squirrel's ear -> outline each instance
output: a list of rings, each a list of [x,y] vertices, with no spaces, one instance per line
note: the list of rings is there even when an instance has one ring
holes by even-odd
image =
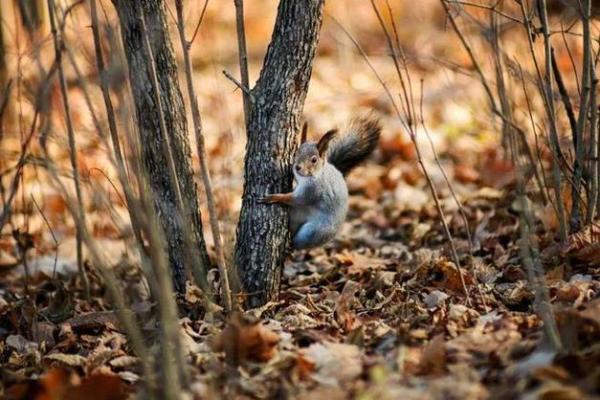
[[[338,132],[338,130],[337,129],[333,129],[328,131],[322,136],[317,145],[319,155],[323,156],[323,155],[327,150],[328,146],[332,139],[334,139]]]
[[[300,144],[302,144],[306,142],[307,138],[308,122],[305,121],[302,128],[301,135],[301,139]]]

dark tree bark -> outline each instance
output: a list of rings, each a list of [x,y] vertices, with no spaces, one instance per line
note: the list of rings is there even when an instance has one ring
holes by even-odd
[[[185,110],[177,76],[177,66],[168,31],[164,0],[113,0],[119,16],[123,43],[129,67],[129,74],[136,110],[138,129],[142,146],[142,156],[148,175],[157,211],[167,244],[169,257],[175,286],[178,291],[185,291],[186,267],[191,262],[196,264],[191,268],[198,268],[202,271],[206,271],[209,264],[197,202],[197,193],[191,165],[191,151],[188,137]],[[165,151],[165,137],[161,131],[160,114],[161,109],[164,117],[165,126],[175,171],[175,176],[169,171],[169,159]],[[154,95],[151,62],[154,62],[159,86],[160,104]],[[141,17],[142,12],[154,60],[150,60],[148,52],[144,50],[145,36]],[[183,204],[178,204],[178,184]],[[179,210],[188,215],[181,216]]]
[[[259,79],[252,91],[253,104],[248,122],[248,139],[245,162],[245,180],[242,207],[238,226],[236,250],[236,263],[247,298],[247,304],[251,307],[259,306],[277,296],[282,268],[289,244],[288,213],[284,207],[258,204],[258,199],[266,194],[290,192],[292,182],[292,158],[297,147],[296,135],[299,130],[300,118],[310,78],[321,26],[324,0],[281,0],[273,34]]]

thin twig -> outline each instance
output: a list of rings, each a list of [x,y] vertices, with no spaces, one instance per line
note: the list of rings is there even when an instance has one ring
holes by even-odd
[[[2,94],[2,99],[0,102],[0,140],[2,139],[4,132],[3,126],[4,116],[6,110],[9,103],[10,93],[11,93],[13,80],[9,79],[5,86],[4,90]]]
[[[472,259],[473,257],[473,242],[468,219],[465,209],[456,192],[446,172],[441,163],[436,149],[424,119],[423,112],[423,79],[421,79],[420,111],[419,120],[429,143],[437,166],[442,174],[453,199],[458,208],[464,224],[469,245],[469,253]],[[482,302],[485,312],[488,313],[489,311],[488,305],[476,275],[475,274],[476,283],[476,287]]]
[[[562,75],[558,66],[553,47],[551,50],[551,61],[553,73],[561,98],[564,107],[568,118],[572,134],[574,146],[576,147],[577,139],[577,122],[570,99],[570,98],[563,80]]]
[[[355,45],[365,61],[377,78],[390,99],[392,105],[400,122],[407,128],[416,151],[417,160],[423,172],[432,195],[446,235],[450,243],[452,255],[458,271],[466,298],[467,305],[471,305],[471,300],[462,271],[459,257],[448,225],[445,219],[445,214],[442,208],[437,191],[423,161],[420,147],[416,139],[415,122],[407,115],[402,115],[390,90],[371,63],[368,57],[360,45],[356,40],[334,17],[330,17]],[[389,36],[388,32],[384,25],[382,20],[380,19],[384,33]],[[397,53],[394,49],[390,49],[393,56],[397,58]],[[404,80],[404,76],[400,73],[399,79]],[[388,43],[393,43],[390,37]],[[407,74],[407,80],[411,76]],[[375,7],[374,3],[371,4]]]
[[[585,132],[588,120],[588,111],[590,103],[592,86],[592,51],[590,22],[591,14],[591,0],[584,0],[582,6],[583,39],[583,61],[582,84],[582,91],[580,99],[580,109],[577,124],[577,132],[575,146],[575,158],[573,166],[574,172],[572,190],[572,205],[570,223],[570,227],[571,233],[577,232],[581,226],[581,214],[579,197],[584,166],[584,140]]]
[[[566,33],[561,20],[561,36],[563,43],[565,49],[566,49],[573,71],[574,76],[578,95],[581,95],[581,89],[579,81],[578,73],[573,54],[570,47],[567,42]],[[573,23],[579,22],[576,19]]]
[[[227,78],[231,81],[240,89],[246,94],[248,95],[249,100],[251,104],[254,104],[254,97],[250,89],[231,75],[228,71],[224,70],[222,72],[226,78]]]
[[[34,205],[40,214],[45,223],[48,228],[54,243],[55,247],[55,254],[53,266],[53,270],[52,279],[56,279],[56,271],[58,255],[58,251],[59,243],[56,237],[53,229],[48,220],[46,216],[40,207],[32,194],[30,194],[31,199]]]
[[[236,11],[236,24],[238,48],[238,52],[240,68],[241,83],[241,87],[248,88],[248,91],[243,90],[243,101],[245,123],[246,127],[249,121],[253,102],[251,99],[250,92],[248,66],[248,60],[246,44],[245,29],[244,21],[243,0],[234,0],[234,3]]]
[[[531,238],[534,225],[533,218],[528,199],[526,194],[523,169],[516,154],[516,146],[513,138],[510,148],[517,168],[516,181],[517,179],[517,199],[519,202],[519,213],[520,221],[519,225],[520,233],[520,242],[519,249],[521,260],[527,272],[529,282],[533,289],[535,297],[534,309],[543,322],[543,328],[550,343],[554,351],[559,352],[562,346],[560,336],[558,332],[554,315],[549,299],[547,287],[545,283],[544,270],[539,261],[539,251],[535,242]]]
[[[57,61],[60,87],[62,97],[68,136],[70,161],[73,172],[74,183],[79,211],[79,216],[81,220],[85,220],[82,193],[81,188],[75,135],[72,120],[66,81],[62,64],[63,38],[58,36],[56,28],[56,20],[54,0],[48,0],[48,9],[55,51],[55,57]],[[76,236],[76,242],[77,260],[80,278],[84,287],[86,298],[90,299],[90,292],[89,283],[83,263],[83,245],[81,236],[81,232],[77,229]]]
[[[466,39],[466,38],[458,26],[455,18],[448,6],[446,0],[440,0],[441,3],[452,26],[468,55],[480,79],[480,81],[486,93],[491,109],[497,112],[498,110],[492,90],[485,77],[483,70],[474,54],[472,48]]]
[[[232,308],[232,300],[227,267],[224,254],[215,202],[213,192],[205,147],[201,116],[198,105],[198,102],[193,83],[191,63],[188,47],[186,45],[183,14],[183,0],[176,0],[177,20],[178,29],[183,52],[185,71],[189,98],[197,145],[198,156],[200,161],[200,169],[207,199],[210,223],[217,255],[217,262],[221,279],[224,301],[227,312],[231,312]]]
[[[521,81],[523,93],[526,101],[528,116],[533,134],[534,137],[535,147],[537,158],[537,163],[535,162],[532,152],[531,159],[531,163],[534,169],[538,183],[544,206],[546,206],[549,202],[548,184],[544,164],[542,160],[541,151],[538,136],[538,130],[535,123],[533,113],[531,102],[527,89],[523,73],[522,66],[518,63],[517,63],[519,70],[519,76]],[[540,177],[538,171],[537,164],[540,164],[541,178]]]
[[[204,6],[203,7],[197,24],[193,34],[192,37],[189,42],[186,43],[186,47],[189,49],[190,48],[192,43],[194,42],[199,31],[199,29],[202,23],[208,4],[209,0],[205,0]]]
[[[515,17],[498,10],[496,6],[490,6],[471,2],[462,0],[446,0],[452,4],[458,4],[478,8],[488,10],[514,22],[521,23],[522,25],[523,21]]]
[[[32,122],[28,135],[21,145],[20,155],[15,167],[15,172],[10,187],[10,191],[7,199],[5,200],[0,218],[0,231],[1,231],[11,215],[11,211],[12,203],[18,191],[24,167],[27,161],[28,149],[32,139],[36,131],[35,130],[39,117],[39,109],[37,103],[36,106]]]
[[[158,285],[154,271],[149,264],[146,247],[141,232],[141,221],[144,216],[138,201],[133,194],[130,182],[127,176],[126,165],[121,150],[114,109],[110,95],[109,88],[100,39],[99,26],[96,3],[96,0],[90,0],[91,22],[96,53],[96,62],[98,71],[100,78],[100,85],[103,96],[106,112],[109,124],[109,131],[116,161],[116,168],[119,179],[124,192],[133,232],[135,236],[146,277],[148,281],[152,297],[157,298],[158,290]]]
[[[560,148],[556,118],[551,73],[552,75],[551,58],[551,48],[549,26],[547,12],[546,0],[538,0],[537,4],[541,21],[544,40],[545,64],[544,90],[547,108],[546,109],[550,125],[550,140],[552,144],[552,148],[555,154],[555,160],[559,159]],[[567,239],[567,227],[562,193],[561,176],[560,169],[557,161],[552,163],[552,170],[553,186],[557,210],[557,215],[559,223],[561,241],[564,243]]]
[[[114,303],[115,310],[120,321],[126,333],[133,350],[140,360],[150,397],[155,398],[153,389],[156,388],[155,378],[156,374],[153,368],[149,349],[146,345],[141,329],[136,321],[134,314],[127,308],[125,298],[112,269],[108,265],[106,261],[102,256],[96,242],[92,237],[87,229],[85,221],[81,219],[76,200],[73,199],[60,179],[54,164],[46,153],[46,158],[49,174],[53,182],[62,194],[65,200],[68,209],[74,220],[77,227],[82,234],[82,238],[85,242],[90,254],[92,261],[102,275],[111,298]]]
[[[599,140],[598,135],[598,109],[596,89],[598,82],[595,71],[595,67],[591,66],[592,83],[590,111],[590,141],[589,158],[590,160],[588,168],[589,174],[589,178],[591,182],[588,192],[588,200],[586,221],[589,225],[594,219],[597,208],[598,188],[599,184],[598,179],[599,179],[598,168],[600,164],[598,160],[598,144]]]
[[[42,107],[42,99],[45,97],[55,73],[57,72],[57,59],[55,58],[44,80],[39,86],[36,99],[34,103],[34,113],[30,128],[26,138],[22,141],[19,158],[14,169],[16,171],[11,184],[8,199],[5,200],[0,218],[0,232],[11,215],[11,206],[19,187],[24,167],[28,160],[28,149],[36,132],[37,125]]]

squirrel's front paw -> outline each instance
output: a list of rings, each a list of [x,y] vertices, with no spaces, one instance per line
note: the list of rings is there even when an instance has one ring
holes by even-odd
[[[266,196],[259,198],[258,203],[263,204],[271,204],[275,203],[275,197],[272,195],[266,195]]]

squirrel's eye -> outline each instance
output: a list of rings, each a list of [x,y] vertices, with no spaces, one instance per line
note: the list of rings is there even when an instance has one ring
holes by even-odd
[[[318,161],[318,157],[317,156],[313,156],[311,159],[311,161],[313,164],[317,162]]]

